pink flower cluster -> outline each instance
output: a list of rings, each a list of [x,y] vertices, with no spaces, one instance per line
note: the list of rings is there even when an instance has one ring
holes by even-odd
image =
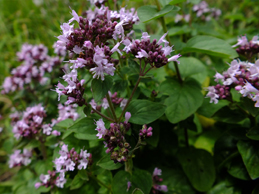
[[[122,98],[120,98],[116,95],[118,95],[116,91],[113,95],[110,91],[108,92],[112,102],[115,107],[119,105],[122,109],[126,106],[127,100],[128,99]],[[90,104],[92,108],[100,111],[101,109],[102,108],[106,110],[109,106],[107,98],[103,98],[102,101],[101,105],[98,105],[93,98],[92,100],[91,100],[89,104]]]
[[[53,162],[54,162],[55,166],[55,171],[48,171],[48,175],[40,175],[40,178],[41,182],[36,183],[35,186],[37,188],[41,186],[49,187],[54,188],[52,187],[56,186],[60,188],[63,188],[65,183],[66,183],[65,172],[69,171],[73,171],[77,168],[79,170],[86,169],[89,164],[91,164],[91,159],[92,157],[90,153],[87,153],[87,150],[85,150],[81,149],[80,154],[77,153],[73,147],[69,152],[68,147],[68,145],[63,144],[60,151],[59,150],[60,157],[55,159]]]
[[[153,133],[152,132],[153,128],[152,130],[152,127],[147,127],[146,123],[145,126],[144,124],[141,130],[140,129],[139,135],[142,140],[147,138],[151,137]]]
[[[46,116],[46,112],[44,108],[41,104],[39,104],[32,107],[27,107],[27,109],[23,112],[21,116],[22,116],[21,120],[18,120],[19,113],[13,114],[12,117],[14,117],[17,122],[13,122],[14,125],[12,130],[16,139],[20,139],[21,137],[30,138],[34,138],[42,129],[42,133],[48,135],[52,134],[55,135],[60,135],[60,132],[56,131],[57,130],[52,131],[50,124],[44,124],[44,120]]]
[[[8,164],[9,162],[9,168],[12,168],[18,166],[27,166],[29,163],[30,165],[32,154],[31,150],[25,149],[23,149],[23,153],[21,153],[21,150],[15,150],[13,154],[11,155],[10,156]]]
[[[64,81],[67,82],[67,86],[65,87],[63,84],[59,83],[56,86],[56,90],[53,91],[56,91],[58,94],[58,100],[60,100],[60,96],[62,95],[66,95],[68,97],[66,103],[65,101],[65,105],[74,104],[78,104],[79,106],[83,106],[85,103],[85,99],[83,98],[84,90],[84,89],[83,85],[85,81],[83,78],[80,82],[77,78],[77,71],[76,69],[72,69],[71,72],[69,72],[63,76]]]
[[[56,186],[60,188],[63,188],[65,183],[68,181],[65,179],[65,175],[64,173],[60,173],[59,175],[54,171],[50,171],[49,169],[48,174],[45,175],[43,174],[40,175],[40,181],[42,182],[37,182],[35,185],[35,187],[36,189],[40,187],[41,186],[50,187],[51,189],[55,187],[53,186]]]
[[[74,120],[74,121],[78,119],[79,118],[79,114],[76,111],[77,104],[76,106],[76,104],[70,105],[65,106],[61,104],[58,104],[58,117],[57,119],[53,119],[52,122],[52,126],[64,120],[69,119],[69,118]]]
[[[143,32],[142,35],[141,40],[134,40],[130,41],[129,39],[126,39],[122,41],[125,46],[123,50],[124,51],[128,53],[132,53],[135,57],[145,61],[145,64],[150,64],[152,68],[153,67],[154,67],[158,68],[167,64],[168,62],[175,61],[179,64],[180,63],[177,59],[182,55],[179,54],[175,55],[169,58],[166,57],[174,50],[172,50],[172,46],[169,46],[169,42],[165,39],[167,33],[162,36],[158,41],[156,39],[151,42],[150,37],[147,32]],[[164,46],[161,45],[164,44]]]
[[[6,77],[2,86],[3,89],[2,92],[4,94],[16,91],[17,90],[21,90],[26,86],[30,87],[31,82],[39,83],[44,86],[48,78],[44,77],[46,72],[48,73],[52,72],[53,68],[60,65],[63,59],[61,59],[58,57],[51,57],[47,55],[48,49],[43,45],[37,45],[23,44],[21,52],[17,53],[18,60],[22,62],[22,64],[16,68],[11,71],[12,76],[8,77]]]
[[[220,80],[223,85],[219,84],[215,86],[212,86],[208,87],[209,92],[208,92],[206,96],[211,98],[210,102],[218,103],[218,99],[227,99],[230,95],[230,89],[233,88],[241,93],[243,97],[247,97],[251,99],[256,102],[254,107],[259,107],[259,60],[258,60],[254,63],[238,61],[239,60],[233,60],[230,65],[229,69],[222,74],[218,73],[214,76],[216,78],[215,81],[219,82]]]
[[[211,18],[213,18],[218,19],[221,14],[222,13],[220,9],[213,8],[209,8],[208,4],[204,1],[202,1],[198,4],[193,6],[193,8],[192,8],[195,13],[196,11],[196,16],[199,17],[201,17],[201,19],[207,21],[211,20]]]
[[[161,176],[162,174],[162,170],[157,168],[155,168],[153,174],[152,178],[153,180],[153,185],[152,190],[153,194],[157,194],[161,192],[159,191],[166,192],[168,191],[168,189],[166,185],[159,185],[157,184],[163,181],[163,179],[158,176]]]
[[[236,50],[239,54],[244,56],[249,60],[250,60],[252,56],[258,53],[259,53],[259,43],[258,36],[254,36],[249,42],[246,36],[240,36],[242,37],[238,37],[238,41],[237,44],[236,44],[231,47],[235,47],[239,46]]]

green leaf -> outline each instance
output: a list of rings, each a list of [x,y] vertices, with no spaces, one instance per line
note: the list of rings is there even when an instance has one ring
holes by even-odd
[[[130,122],[136,124],[142,125],[144,124],[148,124],[152,122],[161,117],[164,113],[166,108],[163,104],[146,100],[132,100],[129,105],[127,109],[127,111],[131,113],[131,117],[129,121]]]
[[[165,113],[168,119],[171,123],[177,123],[180,121],[184,120],[194,113],[196,112],[196,111],[201,105],[203,101],[203,96],[200,90],[201,90],[200,86],[195,80],[191,79],[185,80],[181,85],[178,80],[172,79],[169,78],[161,84],[160,89],[161,92],[166,93],[170,95],[165,101],[165,105],[167,105],[167,107]]]
[[[237,188],[229,185],[229,182],[228,184],[226,180],[225,182],[221,182],[214,186],[207,194],[241,194],[241,190],[240,190]]]
[[[128,194],[129,192],[127,192],[127,185],[128,181],[131,181],[131,177],[130,173],[124,171],[120,171],[116,173],[113,179],[112,184],[112,188],[113,194]],[[133,189],[131,185],[130,190],[132,192]]]
[[[110,159],[110,155],[106,155],[98,161],[96,165],[101,167],[102,168],[109,170],[115,170],[121,167],[123,165],[120,163],[114,163],[114,161]]]
[[[254,126],[256,127],[252,127],[248,132],[246,135],[247,137],[253,140],[259,140],[259,131],[258,127]]]
[[[185,0],[159,0],[159,1],[163,7],[169,4],[172,5],[181,3],[187,1]]]
[[[89,180],[88,175],[86,170],[79,170],[78,172],[78,176],[83,180],[89,181],[87,180]]]
[[[243,163],[242,159],[239,154],[239,156],[237,157],[236,157],[232,160],[231,161],[228,166],[228,170],[227,168],[229,174],[234,177],[242,180],[251,180],[248,173],[246,168],[244,164]]]
[[[215,113],[220,109],[225,106],[227,106],[230,102],[226,100],[218,100],[220,101],[216,104],[212,103],[210,103],[210,99],[209,98],[205,98],[203,101],[203,103],[201,107],[197,110],[197,114],[198,112],[199,114],[209,118],[213,116],[214,114]]]
[[[179,35],[183,34],[187,34],[191,32],[191,28],[187,25],[186,25],[179,27],[175,26],[169,29],[168,31],[168,35],[171,36]]]
[[[187,177],[181,168],[177,165],[178,166],[174,166],[171,168],[162,168],[162,176],[163,180],[162,184],[166,185],[170,194],[195,194],[196,192],[191,185]]]
[[[133,190],[135,191],[132,192],[132,194],[144,194],[142,190],[137,188]]]
[[[139,8],[138,7],[137,13],[139,18],[141,22],[145,23],[152,20],[162,17],[172,11],[179,11],[180,9],[179,7],[171,5],[168,5],[164,6],[158,13],[156,6],[146,5],[147,6],[143,6]]]
[[[115,175],[113,179],[112,186],[112,190],[114,194],[125,194],[132,193],[136,187],[137,188],[139,189],[144,193],[150,193],[150,192],[152,185],[152,177],[150,173],[144,170],[136,169],[135,168],[132,175],[129,173],[124,171],[120,171],[117,173]],[[131,182],[131,186],[129,190],[127,192],[127,184],[129,180]]]
[[[64,139],[72,133],[76,133],[75,134],[74,136],[78,139],[87,140],[97,140],[96,133],[97,135],[96,129],[95,131],[96,125],[95,126],[94,121],[92,118],[88,118],[86,117],[77,121],[74,125],[70,126],[66,132],[64,134],[62,138]]]
[[[79,177],[81,176],[77,174],[74,178],[70,186],[70,190],[72,190],[77,189],[83,185],[84,181],[84,180]]]
[[[199,60],[193,57],[183,57],[179,58],[180,63],[179,68],[179,70],[180,71],[182,78],[184,78],[191,77],[195,79],[199,82],[202,83],[205,79],[207,75],[207,71],[205,65]],[[169,68],[173,70],[175,73],[175,68],[173,63],[169,63]]]
[[[204,192],[209,190],[212,186],[216,178],[216,174],[213,159],[212,157],[207,151],[199,149],[189,148],[180,148],[177,155],[180,163],[184,171],[192,185],[195,189],[201,192]]]
[[[152,177],[150,173],[144,170],[136,169],[133,171],[132,180],[132,186],[133,188],[137,188],[141,189],[144,193],[150,193],[150,192],[152,185]]]
[[[103,81],[100,79],[93,79],[91,83],[91,87],[94,99],[96,100],[94,101],[98,101],[100,100],[106,95],[113,85],[113,79],[109,76],[105,76],[105,80]]]
[[[243,161],[250,176],[253,180],[259,177],[259,170],[258,166],[259,160],[259,146],[257,141],[239,141],[237,144],[238,150],[242,157]]]
[[[210,36],[200,35],[198,36],[196,36],[187,41],[186,47],[184,48],[183,49],[183,53],[194,52],[199,52],[215,56],[219,57],[228,58],[234,58],[238,57],[238,55],[234,49],[225,41],[221,39]]]

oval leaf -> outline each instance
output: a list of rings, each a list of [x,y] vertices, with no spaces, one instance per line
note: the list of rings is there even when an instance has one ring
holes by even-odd
[[[101,167],[102,168],[109,170],[114,170],[119,168],[123,165],[120,163],[114,163],[114,161],[110,159],[110,155],[107,155],[105,156],[101,159],[98,161],[96,165]]]
[[[200,35],[194,37],[189,40],[188,41],[185,48],[183,48],[183,52],[199,52],[215,56],[226,58],[234,58],[238,57],[238,55],[236,51],[225,41],[221,39],[210,36]]]
[[[131,113],[131,117],[129,121],[130,122],[136,124],[142,125],[144,124],[148,124],[154,121],[159,118],[164,114],[166,107],[166,106],[160,103],[153,102],[146,100],[132,100],[129,105],[127,109],[127,111]]]
[[[183,149],[179,149],[177,156],[182,167],[189,180],[194,188],[201,192],[204,192],[209,190],[212,186],[216,178],[216,173],[213,158],[207,151],[199,149],[189,148],[181,148]]]
[[[179,83],[178,80],[172,79],[168,79],[162,83],[160,89],[160,91],[166,93],[170,95],[170,97],[165,100],[165,105],[167,105],[167,107],[165,113],[168,119],[171,123],[177,123],[180,121],[184,120],[194,113],[196,112],[196,111],[201,105],[203,101],[203,96],[201,92],[200,91],[200,86],[195,80],[191,79],[187,80],[182,84]]]
[[[179,11],[180,9],[181,8],[172,5],[168,5],[164,6],[158,13],[156,6],[146,5],[148,6],[143,6],[139,8],[138,7],[137,13],[140,20],[140,21],[144,23],[161,17],[167,14],[172,11]]]
[[[253,180],[259,177],[259,170],[258,166],[259,162],[259,146],[257,141],[251,142],[253,141],[239,141],[237,145],[240,154],[241,154],[243,161],[250,176]]]

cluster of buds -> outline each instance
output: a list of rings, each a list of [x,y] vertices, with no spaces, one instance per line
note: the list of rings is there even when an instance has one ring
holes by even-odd
[[[128,100],[124,98],[116,96],[118,95],[116,91],[113,95],[110,91],[108,93],[111,99],[111,103],[112,102],[114,107],[119,106],[119,104],[122,109],[126,106]],[[102,101],[103,102],[99,105],[96,103],[94,99],[92,99],[90,103],[89,103],[93,109],[95,109],[99,111],[100,111],[102,107],[104,109],[106,110],[109,106],[109,104],[107,98],[103,98]]]
[[[52,134],[56,136],[61,134],[56,130],[52,131],[50,124],[44,124],[44,120],[46,116],[46,112],[41,104],[31,107],[27,107],[26,111],[22,114],[17,113],[13,114],[12,121],[13,119],[13,130],[12,130],[16,139],[18,139],[22,137],[29,138],[35,138],[35,136],[41,131],[41,129],[44,134],[48,135]],[[22,116],[21,120],[17,120],[20,115]]]
[[[52,189],[56,186],[60,188],[63,188],[65,183],[66,183],[67,180],[65,179],[65,175],[64,173],[60,173],[59,176],[56,171],[50,171],[49,169],[48,174],[45,175],[43,174],[40,175],[40,181],[42,182],[37,182],[35,185],[35,187],[36,189],[40,187],[41,186],[45,186],[46,188],[50,187]]]
[[[157,184],[163,181],[162,177],[161,179],[160,177],[162,173],[162,170],[157,168],[155,168],[152,176],[153,184],[152,188],[152,192],[153,194],[157,194],[161,192],[159,191],[166,192],[168,191],[168,189],[166,185],[159,185]]]
[[[91,164],[92,159],[92,155],[85,150],[81,149],[80,154],[77,153],[73,147],[69,152],[68,147],[69,146],[64,144],[59,152],[60,156],[60,157],[55,159],[54,161],[56,170],[57,172],[61,172],[65,173],[67,171],[73,171],[77,168],[78,170],[85,169],[86,169],[88,164]]]
[[[129,118],[130,120],[131,114],[128,112],[126,112],[125,117],[125,121],[122,123],[112,123],[110,124],[110,128],[108,129],[105,128],[105,125],[102,119],[99,119],[96,123],[97,126],[96,129],[99,133],[97,135],[99,139],[103,138],[105,141],[104,140],[105,147],[107,147],[106,153],[111,153],[110,157],[115,163],[120,162],[127,161],[127,159],[129,152],[130,144],[126,141],[125,136],[126,132],[130,129],[130,125],[128,122]]]
[[[233,60],[230,65],[229,69],[222,74],[218,73],[213,77],[217,78],[214,80],[218,82],[221,80],[221,81],[223,85],[217,84],[219,85],[208,87],[209,92],[206,96],[211,98],[210,102],[218,103],[218,99],[227,99],[230,95],[230,89],[233,88],[241,93],[243,97],[247,97],[251,99],[256,102],[255,107],[259,107],[259,60],[256,61],[255,64],[248,62],[244,62],[236,60]]]
[[[51,57],[47,55],[48,50],[45,46],[41,45],[35,45],[23,44],[21,52],[17,53],[18,60],[22,62],[22,64],[16,68],[12,70],[11,74],[13,75],[9,77],[6,77],[2,86],[3,90],[2,91],[3,94],[5,94],[16,91],[17,90],[21,90],[25,87],[23,86],[28,86],[30,89],[30,85],[33,81],[35,83],[39,83],[42,85],[44,85],[48,79],[47,77],[44,77],[46,72],[48,72],[48,73],[52,72],[53,68],[60,65],[63,59],[62,59],[58,57]]]
[[[179,54],[175,55],[170,58],[165,57],[169,55],[173,51],[171,46],[169,46],[169,42],[165,40],[167,33],[162,36],[158,42],[155,38],[151,43],[150,38],[150,37],[147,32],[143,32],[142,35],[141,40],[132,40],[132,42],[128,39],[124,39],[123,43],[125,47],[126,48],[122,49],[128,53],[130,52],[137,58],[144,60],[145,64],[150,64],[152,68],[153,67],[159,68],[165,65],[169,62],[171,61],[175,61],[179,64],[180,62],[176,60],[182,55]],[[164,48],[162,45],[164,42]]]
[[[30,165],[32,153],[31,150],[25,149],[23,149],[23,153],[21,153],[21,150],[15,150],[13,154],[11,156],[10,154],[9,163],[9,168],[12,168],[18,166],[27,166],[29,163]]]
[[[259,53],[259,45],[258,36],[254,36],[251,41],[248,41],[247,37],[245,36],[240,36],[242,37],[238,37],[238,41],[237,44],[236,44],[231,47],[235,47],[239,46],[240,47],[236,48],[237,53],[244,56],[249,60],[250,60],[252,56],[258,53]]]
[[[212,19],[210,18],[218,19],[221,14],[221,10],[219,9],[213,8],[209,8],[208,4],[204,1],[202,1],[198,4],[193,6],[193,8],[192,8],[195,13],[196,11],[196,16],[199,17],[203,20],[208,21]]]
[[[83,106],[85,103],[85,99],[83,98],[84,90],[84,89],[83,85],[85,81],[83,78],[80,82],[77,78],[77,70],[73,69],[72,71],[64,75],[63,78],[67,83],[68,85],[65,87],[63,84],[59,83],[56,86],[56,90],[53,91],[56,91],[58,94],[58,99],[60,102],[60,97],[61,95],[65,95],[68,97],[66,103],[65,101],[65,105],[74,104],[78,104],[76,105]]]
[[[142,140],[143,140],[152,136],[152,127],[148,127],[148,129],[146,123],[145,126],[144,124],[142,128],[139,132],[139,136],[141,139]]]

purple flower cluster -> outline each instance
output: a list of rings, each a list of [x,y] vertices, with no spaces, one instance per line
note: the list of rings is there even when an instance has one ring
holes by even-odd
[[[40,175],[40,178],[41,182],[37,182],[35,185],[36,188],[40,188],[38,187],[42,186],[54,188],[52,187],[56,186],[60,188],[63,188],[65,183],[66,183],[65,172],[69,171],[73,171],[77,168],[79,170],[86,169],[88,165],[90,165],[92,161],[92,155],[85,150],[81,149],[80,154],[77,153],[73,147],[69,152],[68,147],[68,145],[63,144],[60,151],[59,150],[60,157],[55,159],[53,162],[54,162],[55,166],[55,171],[48,171],[48,175]]]
[[[46,112],[41,104],[31,107],[27,107],[27,109],[22,114],[18,113],[14,113],[11,117],[13,121],[13,130],[12,130],[16,139],[20,139],[21,137],[30,138],[35,138],[35,137],[42,129],[42,133],[48,135],[52,134],[56,136],[60,135],[60,132],[56,131],[55,129],[53,132],[50,124],[44,124],[44,120],[46,116]],[[22,117],[20,121],[19,119],[20,115]]]
[[[79,114],[76,111],[77,104],[76,106],[76,104],[70,105],[65,106],[61,104],[58,104],[58,117],[57,119],[53,119],[52,122],[52,126],[64,120],[69,119],[69,118],[74,120],[74,121],[78,119],[79,118]]]
[[[35,187],[36,189],[40,187],[41,186],[50,187],[51,189],[55,187],[53,186],[56,186],[60,188],[63,188],[65,183],[66,183],[67,180],[65,179],[65,175],[64,173],[60,173],[59,175],[54,171],[50,171],[49,169],[48,174],[45,175],[43,174],[40,175],[40,181],[42,182],[37,182],[35,185]]]
[[[66,95],[68,97],[66,103],[65,101],[65,105],[74,104],[78,104],[79,106],[83,106],[85,103],[85,99],[83,98],[84,90],[84,89],[83,85],[85,81],[83,78],[80,82],[77,78],[77,71],[76,69],[72,69],[72,71],[68,73],[63,76],[64,81],[68,82],[66,88],[63,84],[59,83],[56,86],[56,90],[53,91],[56,91],[58,94],[58,100],[60,100],[60,96],[62,95]]]
[[[176,13],[175,19],[175,23],[177,23],[182,20],[186,21],[184,22],[189,22],[190,20],[190,14],[183,15],[177,14]]]
[[[22,62],[22,64],[16,68],[12,70],[11,74],[13,75],[9,77],[6,77],[2,86],[3,89],[2,92],[4,94],[16,91],[17,90],[22,90],[26,84],[29,88],[31,83],[32,82],[39,83],[42,85],[44,85],[48,79],[48,78],[44,76],[46,72],[50,73],[55,66],[59,66],[63,60],[58,57],[51,57],[47,55],[48,50],[45,46],[41,45],[37,45],[23,44],[21,52],[17,52],[18,60]]]
[[[148,127],[147,129],[147,125],[143,125],[143,126],[139,133],[140,138],[143,140],[152,136],[152,127]]]
[[[114,75],[115,67],[118,63],[118,60],[111,57],[112,54],[116,51],[120,52],[118,49],[119,44],[115,45],[115,46],[112,50],[106,45],[110,44],[107,41],[111,39],[125,39],[124,31],[132,29],[132,25],[138,21],[136,14],[131,13],[135,10],[129,11],[124,10],[126,9],[121,9],[120,13],[110,11],[107,7],[102,6],[101,9],[97,8],[93,11],[90,10],[85,13],[86,17],[79,17],[73,9],[72,12],[73,18],[67,23],[62,24],[61,27],[63,34],[57,37],[59,39],[55,45],[55,49],[66,47],[66,49],[76,56],[76,60],[70,60],[73,69],[82,68],[86,68],[93,74],[93,78],[101,79],[104,80],[105,74]],[[79,27],[74,29],[74,24],[70,24],[74,21],[78,21]],[[119,24],[117,20],[121,20]]]
[[[86,169],[89,162],[90,159],[91,161],[91,154],[86,152],[88,151],[86,150],[81,149],[80,154],[77,153],[73,147],[69,152],[68,149],[68,145],[66,145],[64,144],[59,152],[60,156],[60,157],[55,159],[54,161],[56,170],[57,172],[64,173],[67,171],[74,171],[76,167],[78,170],[85,169]]]
[[[11,156],[10,154],[9,163],[9,168],[12,168],[18,166],[27,166],[29,163],[30,165],[32,154],[31,150],[25,149],[23,149],[23,153],[21,153],[21,150],[15,150],[13,154]]]
[[[207,21],[211,20],[211,18],[218,19],[221,14],[221,10],[219,9],[213,8],[209,8],[208,4],[204,1],[202,1],[198,4],[193,6],[193,8],[192,8],[195,13],[196,11],[196,16],[199,17],[201,17],[201,19]]]
[[[112,102],[115,107],[119,105],[122,109],[126,106],[127,100],[127,99],[116,96],[119,94],[116,91],[113,95],[110,91],[108,92]],[[106,110],[109,106],[109,104],[107,98],[103,98],[102,101],[101,105],[98,105],[93,98],[92,100],[91,100],[89,104],[90,104],[92,108],[100,111],[102,107],[103,108]]]
[[[223,85],[217,84],[219,85],[207,87],[209,92],[208,91],[207,97],[211,98],[210,102],[218,103],[218,99],[227,99],[230,94],[230,89],[233,88],[241,93],[243,97],[247,97],[251,99],[256,102],[255,107],[259,107],[259,60],[257,60],[254,64],[249,62],[244,62],[236,60],[233,60],[230,65],[229,69],[227,71],[223,72],[223,75],[219,73],[216,73],[215,77],[217,82],[221,81]]]
[[[179,64],[180,62],[176,60],[182,55],[178,54],[173,56],[168,59],[166,56],[171,55],[169,54],[173,51],[171,46],[169,46],[169,42],[165,39],[167,33],[162,36],[158,42],[155,38],[151,43],[150,38],[150,37],[147,32],[143,32],[142,35],[141,40],[134,40],[130,41],[129,39],[124,39],[126,40],[122,41],[125,46],[126,47],[122,50],[124,51],[132,53],[135,57],[144,60],[145,64],[150,64],[152,68],[153,67],[159,68],[165,65],[169,62],[171,61],[175,61]],[[164,48],[162,45],[164,42]]]
[[[161,192],[159,191],[166,192],[168,191],[168,189],[166,185],[159,185],[157,184],[163,181],[163,179],[158,176],[161,176],[162,174],[162,170],[157,168],[155,168],[153,174],[152,178],[153,180],[153,185],[152,190],[153,194],[157,194]]]
[[[247,37],[245,36],[240,36],[242,37],[238,37],[238,41],[237,44],[236,44],[231,47],[235,47],[239,46],[236,50],[239,54],[244,56],[248,59],[251,59],[252,56],[258,53],[259,53],[259,43],[258,36],[254,36],[251,41],[248,41]]]
[[[128,121],[131,116],[129,112],[128,111],[125,115],[125,122],[123,123],[112,123],[110,124],[110,128],[108,129],[105,128],[105,125],[102,119],[99,119],[96,123],[97,126],[96,129],[99,133],[97,135],[99,139],[103,138],[105,141],[104,140],[105,147],[107,147],[106,153],[111,153],[110,159],[111,158],[115,163],[119,162],[126,161],[129,153],[130,144],[126,142],[125,136],[126,132],[130,129],[130,125]]]

